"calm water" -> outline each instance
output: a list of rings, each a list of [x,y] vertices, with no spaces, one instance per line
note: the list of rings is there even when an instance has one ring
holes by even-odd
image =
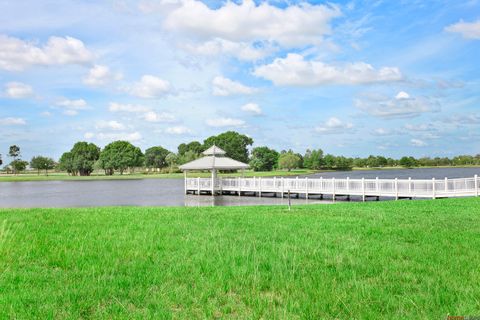
[[[3,182],[0,183],[0,207],[5,208],[24,207],[80,207],[103,206],[210,206],[255,205],[286,204],[287,200],[278,198],[269,198],[226,196],[219,197],[184,195],[183,179],[144,179],[142,180],[68,181]],[[369,171],[331,172],[316,174],[308,177],[341,178],[347,177],[356,178],[376,178],[406,178],[410,177],[418,179],[469,177],[480,174],[480,168],[441,168],[437,169],[383,170]],[[292,204],[321,203],[329,203],[328,201],[292,199]]]

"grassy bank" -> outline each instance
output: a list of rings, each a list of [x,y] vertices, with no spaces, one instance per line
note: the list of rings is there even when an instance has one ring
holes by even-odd
[[[73,181],[80,180],[117,180],[140,179],[183,179],[183,173],[158,173],[144,174],[142,173],[126,174],[121,175],[117,174],[111,176],[107,176],[99,173],[95,173],[90,176],[71,176],[66,173],[50,173],[48,176],[43,174],[36,174],[26,173],[28,174],[9,175],[3,174],[5,175],[0,174],[0,182],[41,181],[58,181],[69,180]],[[297,169],[299,170],[286,171],[280,170],[265,172],[259,172],[247,171],[243,174],[247,177],[255,176],[260,177],[285,176],[291,176],[311,174],[316,172],[316,171],[305,169]],[[210,173],[206,172],[202,172],[200,173],[193,173],[190,175],[197,177],[210,177]],[[221,174],[219,176],[242,176],[242,173],[238,172],[239,173]]]
[[[177,208],[111,208],[0,210],[0,318],[123,318],[127,319],[164,318],[191,319],[195,318],[336,319],[356,318],[369,319],[440,319],[448,315],[476,315],[480,309],[480,268],[480,198],[427,201],[378,202],[296,207],[290,212],[283,207]]]

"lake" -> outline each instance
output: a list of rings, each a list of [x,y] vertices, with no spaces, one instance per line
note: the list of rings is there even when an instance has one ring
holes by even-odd
[[[80,181],[44,181],[22,182],[0,182],[0,208],[63,207],[121,206],[223,206],[246,205],[287,205],[287,199],[227,196],[216,197],[206,196],[184,195],[183,179],[139,179],[137,180],[102,180]],[[434,177],[438,179],[445,178],[472,177],[476,174],[480,175],[480,168],[424,168],[420,169],[374,170],[339,172],[327,172],[310,175],[311,178],[330,178],[334,177],[341,178],[349,177],[354,178],[395,178],[430,179]],[[292,199],[292,204],[320,203],[330,203],[329,201]]]

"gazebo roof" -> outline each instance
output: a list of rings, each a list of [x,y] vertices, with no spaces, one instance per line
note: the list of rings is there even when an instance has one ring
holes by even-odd
[[[205,156],[205,157],[200,158],[180,166],[179,168],[184,171],[187,170],[211,170],[215,169],[220,170],[228,170],[245,169],[249,168],[249,165],[233,159],[226,157]]]
[[[222,149],[220,148],[215,145],[212,146],[203,152],[201,153],[206,156],[215,155],[224,155],[227,153]]]

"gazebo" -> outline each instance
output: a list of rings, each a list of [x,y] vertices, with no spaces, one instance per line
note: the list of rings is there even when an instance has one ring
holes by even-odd
[[[214,195],[219,186],[218,187],[217,170],[244,170],[250,167],[249,165],[225,156],[226,152],[220,148],[214,145],[201,153],[204,155],[203,157],[184,164],[179,167],[184,173],[185,181],[185,194],[188,191],[187,186],[187,172],[195,170],[207,170],[211,171],[211,189],[212,195]]]

